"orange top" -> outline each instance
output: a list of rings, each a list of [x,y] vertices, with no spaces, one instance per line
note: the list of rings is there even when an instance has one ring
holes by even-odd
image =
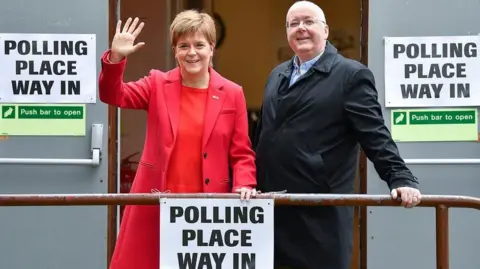
[[[176,143],[174,147],[168,167],[166,181],[166,189],[173,193],[199,193],[203,192],[202,154],[202,143],[204,119],[207,91],[206,89],[200,89],[182,86],[179,115],[179,120]]]

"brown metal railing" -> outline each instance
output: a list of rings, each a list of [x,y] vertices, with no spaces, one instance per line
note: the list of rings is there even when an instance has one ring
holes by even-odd
[[[178,194],[156,193],[154,194],[83,194],[61,195],[36,194],[22,195],[0,195],[0,206],[70,206],[133,205],[152,205],[159,204],[159,198],[195,198],[204,199],[233,198],[238,199],[239,196],[235,194]],[[463,196],[433,195],[423,195],[421,204],[417,207],[435,207],[436,211],[436,251],[437,269],[449,269],[449,239],[448,224],[449,208],[465,208],[480,209],[480,198]],[[271,198],[275,200],[275,205],[331,206],[399,206],[400,202],[392,199],[386,195],[343,195],[321,194],[261,194],[254,199]]]

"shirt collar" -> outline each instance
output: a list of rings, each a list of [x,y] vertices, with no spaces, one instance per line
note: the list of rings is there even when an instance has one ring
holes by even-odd
[[[306,69],[308,69],[315,64],[322,55],[323,54],[325,50],[318,55],[312,59],[309,60],[303,63],[302,66],[303,67]],[[298,56],[295,56],[293,60],[293,64],[295,69],[299,69],[300,67],[298,65]]]

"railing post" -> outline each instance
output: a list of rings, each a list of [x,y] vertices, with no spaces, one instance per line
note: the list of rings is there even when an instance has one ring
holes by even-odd
[[[437,265],[437,269],[449,269],[449,216],[448,207],[442,204],[435,206],[436,210],[436,249]]]

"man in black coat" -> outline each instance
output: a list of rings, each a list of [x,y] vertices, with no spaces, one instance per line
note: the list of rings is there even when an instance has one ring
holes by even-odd
[[[257,158],[258,188],[263,192],[314,193],[325,193],[348,194],[353,192],[359,144],[373,164],[380,177],[388,184],[393,199],[401,198],[404,207],[413,207],[420,202],[421,196],[417,186],[418,182],[406,166],[384,122],[381,106],[378,102],[373,73],[366,67],[355,61],[342,57],[327,40],[328,28],[323,11],[316,5],[307,1],[298,1],[287,12],[287,35],[289,43],[296,55],[292,60],[281,64],[272,71],[266,83],[261,113],[254,141]],[[278,206],[275,210],[275,267],[297,269],[349,269],[353,242],[353,218],[354,212],[352,207],[318,207]]]

